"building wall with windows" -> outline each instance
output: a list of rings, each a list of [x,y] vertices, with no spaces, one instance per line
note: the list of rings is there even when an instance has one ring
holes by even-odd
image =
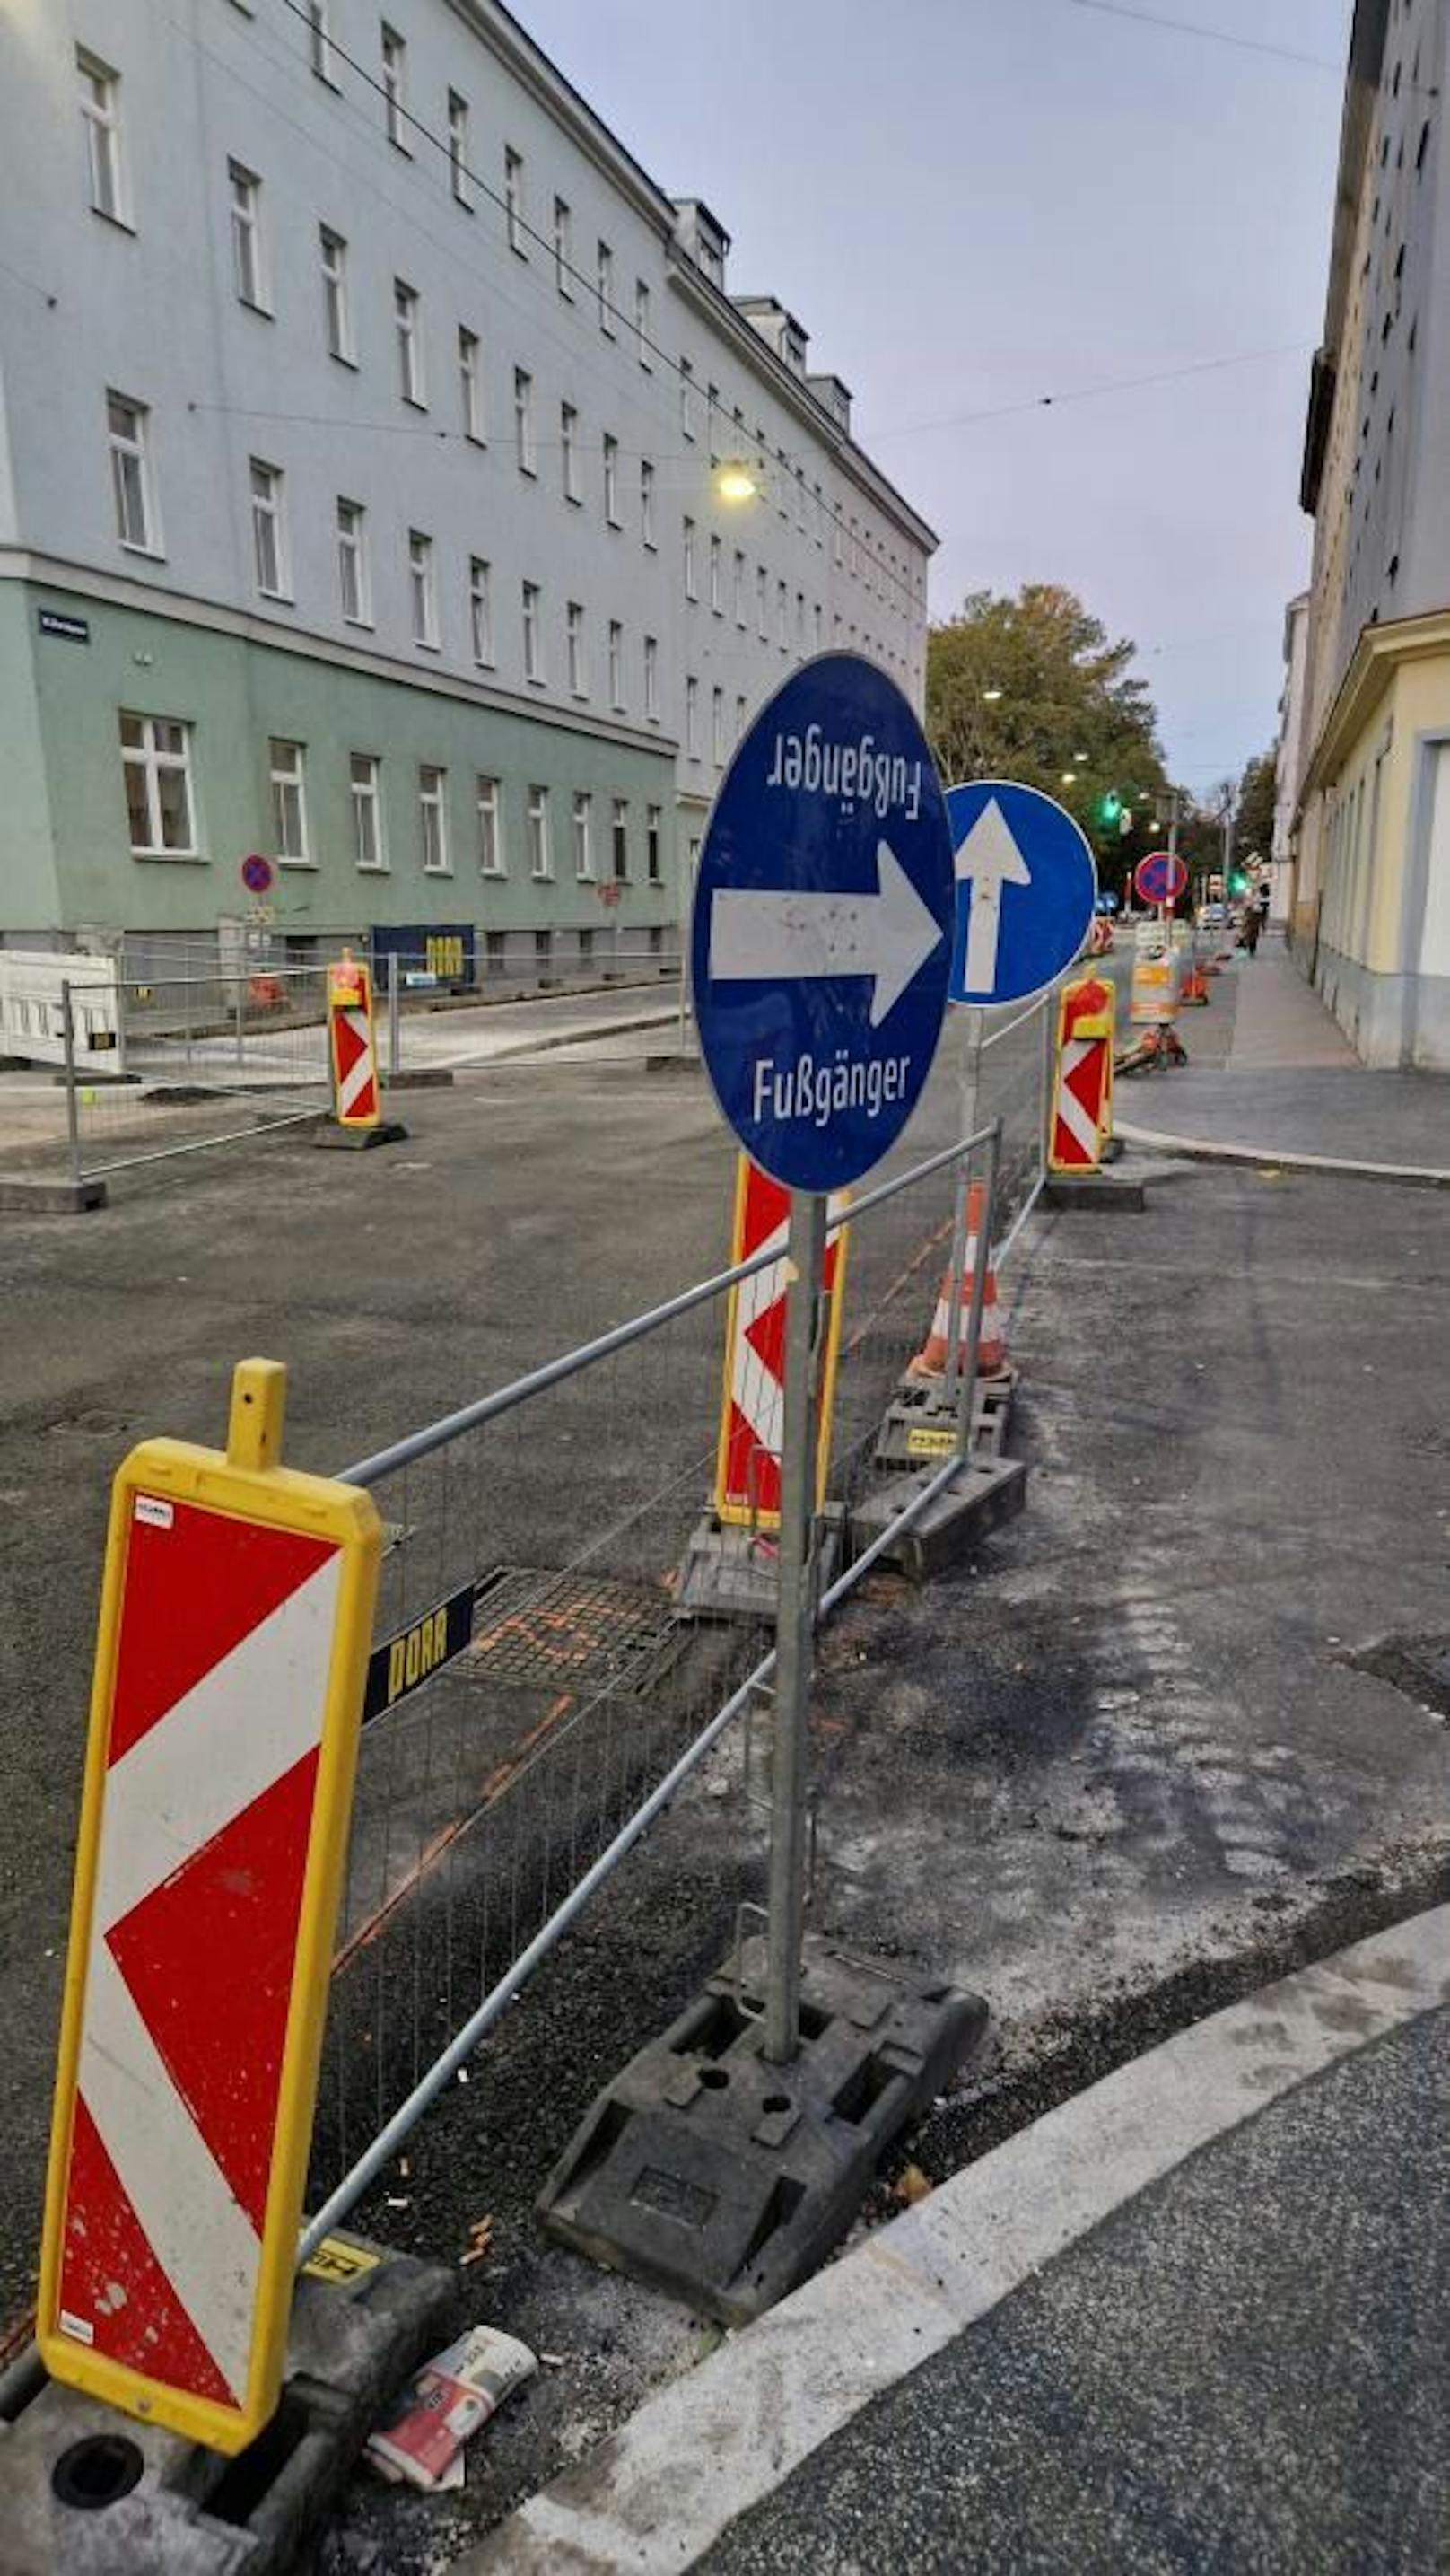
[[[203,932],[244,910],[236,869],[250,849],[278,858],[278,936],[460,918],[518,931],[601,919],[576,863],[576,797],[595,879],[614,873],[614,806],[624,806],[624,924],[675,920],[686,861],[731,748],[755,708],[796,661],[834,645],[869,653],[921,703],[930,531],[851,440],[845,385],[807,372],[806,333],[772,298],[727,296],[728,239],[705,207],[671,203],[492,0],[200,0],[170,16],[139,0],[70,0],[45,11],[0,12],[0,154],[7,171],[6,271],[0,274],[0,571],[7,759],[31,782],[0,817],[0,932]],[[359,865],[354,762],[373,762],[385,865]],[[480,867],[479,779],[497,781],[497,867]],[[535,873],[530,790],[544,791],[553,865]],[[724,467],[744,468],[749,498],[722,498]]]
[[[1301,498],[1316,522],[1303,678],[1303,759],[1292,826],[1294,875],[1291,929],[1295,951],[1367,1062],[1450,1068],[1450,837],[1440,816],[1440,744],[1450,731],[1450,160],[1441,147],[1442,102],[1450,68],[1450,15],[1439,0],[1356,0],[1351,32],[1324,334],[1311,381]]]

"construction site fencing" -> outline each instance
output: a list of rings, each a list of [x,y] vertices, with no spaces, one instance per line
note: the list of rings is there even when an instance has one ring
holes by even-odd
[[[777,1243],[344,1471],[373,1492],[385,1525],[386,1550],[316,2123],[305,2256],[357,2203],[536,1966],[728,1728],[769,1700],[773,1621],[767,1581],[756,1617],[690,1616],[682,1572],[712,1495],[728,1299],[755,1284],[756,1311],[784,1288],[783,1244]],[[819,1569],[818,1612],[825,1617],[911,1515],[853,1554],[850,1506],[876,1481],[876,1434],[891,1395],[925,1340],[949,1264],[963,1376],[976,1376],[961,1263],[967,1183],[976,1176],[991,1199],[1000,1139],[995,1123],[962,1135],[954,1075],[917,1131],[915,1161],[899,1150],[852,1203],[841,1302],[834,1447]],[[731,1389],[746,1418],[779,1437],[778,1389],[742,1336]],[[777,1540],[766,1512],[742,1536],[745,1558],[770,1573]],[[914,1500],[919,1511],[961,1464],[958,1448]],[[743,1764],[744,1789],[763,1848],[764,1810]],[[932,1123],[947,1141],[924,1153]]]
[[[64,1077],[69,1156],[74,1179],[88,1180],[239,1140],[324,1115],[330,1101],[325,966],[118,984],[120,1031],[115,1077],[101,1082],[79,1058],[74,1045],[75,997],[65,986],[66,1059]]]

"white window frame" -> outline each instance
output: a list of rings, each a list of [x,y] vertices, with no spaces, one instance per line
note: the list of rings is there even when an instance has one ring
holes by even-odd
[[[743,736],[746,722],[747,698],[743,693],[737,693],[735,705],[735,743],[739,743]]]
[[[279,866],[315,866],[309,838],[305,782],[305,746],[299,741],[269,738],[269,784],[271,796],[274,854]],[[288,828],[288,811],[295,815],[297,848],[286,846],[292,835]]]
[[[378,755],[350,752],[349,757],[349,787],[353,821],[353,844],[355,864],[359,871],[369,873],[387,872],[388,862],[381,784],[381,761]],[[363,856],[364,840],[371,840],[372,856]],[[363,817],[368,817],[365,832]]]
[[[619,513],[618,476],[619,444],[616,435],[605,431],[602,443],[604,502],[606,522],[610,527],[619,528],[622,524]]]
[[[133,857],[181,860],[198,856],[196,800],[191,762],[192,726],[186,720],[121,709],[117,715],[123,767],[123,794],[126,768],[142,770],[150,839],[144,845],[130,842]],[[168,846],[163,838],[160,780],[162,774],[180,775],[183,785],[187,839]],[[182,749],[176,753],[160,746],[157,730],[164,726],[180,732]],[[142,743],[127,746],[124,729],[129,724],[141,726]],[[129,839],[129,801],[127,797],[128,831]]]
[[[685,685],[685,746],[687,757],[693,760],[699,758],[698,737],[698,703],[699,681],[694,675],[687,675]]]
[[[110,387],[106,395],[108,451],[110,456],[113,500],[119,542],[125,550],[152,556],[161,554],[160,523],[151,468],[148,406]],[[129,416],[130,428],[119,430],[112,415],[119,412]],[[132,500],[139,506],[140,534],[132,526]]]
[[[401,399],[412,407],[426,409],[426,399],[421,340],[421,295],[407,281],[394,277],[394,316]]]
[[[663,811],[662,806],[651,804],[646,806],[646,882],[657,886],[663,882],[662,867],[662,841]]]
[[[695,391],[692,362],[682,357],[678,361],[679,381],[679,409],[681,434],[688,441],[693,442],[696,436],[694,416],[694,399]]]
[[[408,531],[408,562],[411,617],[411,639],[415,647],[433,650],[440,649],[435,553],[432,535],[410,527]]]
[[[285,473],[281,468],[253,455],[248,461],[249,503],[252,530],[254,574],[258,591],[264,598],[291,600],[290,566],[285,493]]]
[[[777,635],[778,649],[784,652],[788,650],[789,600],[789,584],[782,578],[777,579]]]
[[[659,721],[658,684],[658,639],[650,633],[643,637],[643,664],[644,710],[647,721]]]
[[[514,417],[518,470],[533,479],[538,472],[533,417],[533,377],[528,370],[516,367],[514,371]]]
[[[587,791],[575,791],[572,801],[572,819],[576,881],[583,883],[593,882],[594,877],[592,838],[592,794]]]
[[[120,99],[121,75],[86,48],[78,45],[74,53],[80,86],[79,105],[85,133],[90,208],[108,221],[129,227],[129,205],[122,137]]]
[[[548,787],[542,784],[532,783],[528,786],[526,808],[526,835],[531,879],[536,882],[551,882],[554,873],[551,844]]]
[[[698,598],[696,571],[695,548],[696,525],[693,518],[686,514],[683,519],[683,580],[685,597],[692,602]]]
[[[479,873],[489,879],[505,877],[506,871],[500,824],[499,779],[487,773],[475,773],[475,808]]]
[[[540,687],[545,684],[546,670],[543,648],[541,586],[525,579],[521,587],[524,653],[523,659],[525,680]]]
[[[610,871],[612,883],[625,884],[629,881],[628,833],[629,829],[629,799],[615,795],[611,800],[610,837]]]
[[[482,366],[482,345],[480,335],[465,326],[459,325],[457,339],[461,418],[465,439],[479,446],[486,445]]]
[[[371,587],[367,537],[367,514],[365,506],[345,496],[337,496],[335,519],[338,550],[339,594],[344,622],[361,627],[372,627]],[[350,559],[352,566],[352,586],[355,607],[348,606],[349,582],[346,566]]]
[[[314,75],[333,88],[338,87],[330,29],[330,0],[307,0],[310,63]]]
[[[617,335],[613,299],[613,251],[609,243],[601,237],[597,240],[596,259],[596,293],[599,327],[604,336],[613,339]]]
[[[757,627],[760,641],[768,641],[769,606],[768,601],[768,568],[763,562],[756,567],[756,593]]]
[[[447,772],[445,767],[432,763],[420,763],[418,769],[418,796],[420,847],[423,872],[435,876],[453,874],[449,847],[447,818]]]
[[[560,424],[562,486],[565,498],[578,506],[582,499],[578,479],[578,410],[572,403],[565,401],[561,403]]]
[[[348,241],[327,224],[319,226],[319,252],[323,283],[325,334],[329,356],[351,367],[356,364],[348,289]]]
[[[746,558],[743,550],[737,548],[734,552],[732,570],[732,599],[734,619],[738,629],[743,632],[746,626],[745,603],[745,576]]]
[[[468,100],[459,92],[450,88],[447,94],[447,136],[451,191],[455,202],[468,211],[473,211],[473,198],[470,182],[469,159],[470,108]]]
[[[566,602],[566,635],[567,681],[570,695],[582,700],[588,697],[587,656],[583,604],[573,600]]]
[[[709,602],[712,612],[717,615],[723,615],[723,598],[722,577],[723,555],[722,543],[718,533],[711,532],[709,539]]]
[[[227,169],[234,286],[237,298],[245,307],[270,317],[271,311],[261,213],[261,179],[237,159],[228,158]]]
[[[653,357],[650,345],[651,298],[649,284],[642,279],[637,279],[635,293],[635,332],[638,363],[647,373],[653,371]]]
[[[657,542],[654,511],[655,467],[651,459],[642,457],[640,463],[641,538],[645,547],[652,551],[656,549]]]
[[[384,20],[380,30],[380,41],[386,138],[397,149],[411,158],[412,148],[408,137],[407,94],[407,41],[397,30]]]
[[[527,219],[525,190],[526,178],[524,157],[511,146],[506,145],[504,157],[505,169],[505,190],[506,235],[509,248],[522,258],[528,257],[523,227]]]
[[[608,686],[610,707],[615,711],[623,711],[625,704],[623,676],[624,650],[624,632],[622,622],[611,618],[608,622],[607,639]]]
[[[571,302],[575,300],[572,266],[572,211],[568,202],[556,193],[553,202],[553,244],[556,286],[559,294]]]
[[[725,754],[724,737],[725,730],[724,717],[725,692],[721,686],[715,685],[712,689],[711,714],[711,751],[715,767],[723,767]]]
[[[488,560],[472,555],[469,560],[469,597],[470,631],[473,660],[480,667],[493,667],[495,662],[491,567]]]

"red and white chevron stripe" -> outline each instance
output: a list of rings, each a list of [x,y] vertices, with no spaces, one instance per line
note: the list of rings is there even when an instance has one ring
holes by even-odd
[[[339,1124],[373,1124],[380,1113],[372,1016],[366,1006],[335,1008],[331,1012],[335,1113]]]
[[[65,2191],[57,2296],[48,2329],[186,2395],[236,2407],[244,2399],[326,1696],[343,1560],[338,1545],[144,1494],[135,1495],[128,1543]]]
[[[1105,1040],[1068,1038],[1062,1047],[1054,1108],[1053,1167],[1096,1170],[1100,1159],[1104,1089],[1110,1052]]]
[[[789,1192],[745,1161],[731,1261],[741,1261],[767,1249],[776,1255],[769,1265],[739,1284],[730,1301],[724,1421],[714,1507],[724,1518],[775,1527],[780,1516]],[[836,1286],[842,1237],[838,1231],[827,1239],[822,1283],[830,1293]],[[838,1227],[847,1213],[848,1200],[842,1195],[829,1203],[829,1222]]]

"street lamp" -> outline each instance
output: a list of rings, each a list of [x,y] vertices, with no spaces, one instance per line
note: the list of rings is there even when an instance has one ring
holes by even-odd
[[[759,496],[759,485],[751,469],[741,459],[730,459],[721,464],[716,476],[716,493],[721,501],[732,506],[743,504]]]
[[[993,703],[999,702],[1004,693],[1000,686],[991,686],[983,689],[981,695],[984,702]]]
[[[1068,769],[1061,773],[1061,783],[1065,786],[1070,786],[1076,781],[1077,773],[1075,769]]]

